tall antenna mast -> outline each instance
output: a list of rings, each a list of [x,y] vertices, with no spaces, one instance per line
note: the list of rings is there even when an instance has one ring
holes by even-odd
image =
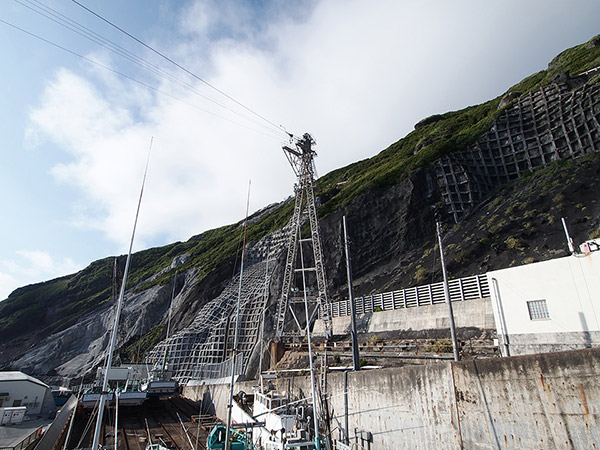
[[[245,249],[246,243],[250,194],[251,181],[249,180],[246,210],[246,217],[244,222],[244,226],[241,259],[239,284],[237,302],[234,341],[234,345],[232,354],[231,373],[228,408],[227,423],[226,427],[225,450],[231,450],[230,438],[232,419],[233,396],[233,392],[235,380],[235,373],[236,363],[239,352],[238,344],[239,342],[240,315],[243,277]]]
[[[291,228],[281,297],[277,309],[276,338],[281,339],[285,337],[302,336],[309,328],[310,323],[302,325],[298,319],[300,308],[304,306],[305,299],[316,307],[308,317],[309,322],[313,321],[318,311],[324,323],[326,337],[330,337],[332,333],[330,305],[326,294],[326,280],[313,185],[315,172],[314,159],[316,152],[312,149],[316,143],[309,133],[305,133],[300,139],[296,139],[295,146],[284,145],[283,150],[295,173],[298,181],[295,187],[295,204],[293,216],[290,224]],[[301,226],[308,215],[310,225],[310,236],[303,238],[301,234]],[[297,328],[293,331],[285,329],[289,312]],[[298,248],[304,244],[302,253],[307,260],[299,264],[298,257]],[[312,246],[312,252],[307,248]]]
[[[104,410],[106,401],[106,397],[108,393],[108,380],[117,336],[118,326],[126,288],[126,283],[130,265],[132,250],[139,214],[148,168],[153,139],[151,137],[150,147],[148,154],[140,193],[135,218],[130,244],[119,295],[111,338],[109,350],[107,356],[106,365],[105,369],[96,425],[93,437],[92,450],[99,450],[99,442]]]

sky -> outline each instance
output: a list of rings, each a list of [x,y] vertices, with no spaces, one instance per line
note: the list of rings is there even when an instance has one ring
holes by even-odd
[[[500,2],[469,0],[297,0],[76,0],[3,0],[0,12],[0,301],[18,287],[76,272],[98,258],[127,253],[147,157],[149,164],[133,251],[185,240],[209,229],[243,219],[250,180],[250,212],[292,196],[295,176],[280,147],[289,137],[310,133],[316,141],[318,175],[372,156],[410,132],[421,118],[483,102],[502,94],[526,76],[543,69],[562,50],[585,42],[599,33],[600,2],[596,0],[504,0]]]

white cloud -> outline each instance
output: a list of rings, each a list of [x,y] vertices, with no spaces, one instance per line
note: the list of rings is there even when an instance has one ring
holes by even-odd
[[[59,275],[67,273],[73,273],[81,268],[69,258],[65,258],[61,261],[55,261],[51,255],[46,252],[38,250],[19,250],[15,253],[23,258],[25,265],[20,268],[26,273],[34,275],[41,273],[52,275]]]
[[[0,301],[6,299],[10,293],[18,287],[22,285],[20,281],[8,274],[0,272]]]
[[[48,279],[76,272],[82,268],[67,257],[60,260],[55,260],[51,255],[46,252],[38,250],[16,250],[13,258],[0,260],[0,300],[7,298],[10,293],[18,287],[39,281],[41,279]]]
[[[317,141],[319,174],[374,154],[410,131],[414,123],[428,115],[462,107],[494,97],[532,71],[531,61],[518,58],[519,53],[529,56],[526,39],[537,33],[541,40],[556,21],[562,21],[563,30],[574,27],[568,19],[552,17],[552,7],[540,7],[540,0],[525,4],[515,0],[495,9],[471,2],[324,1],[304,3],[285,16],[285,4],[278,3],[260,17],[241,2],[202,1],[191,2],[179,22],[185,39],[165,51],[234,98],[295,133],[312,132]],[[125,249],[130,237],[145,159],[151,136],[155,138],[136,242],[137,248],[186,238],[201,231],[238,220],[243,216],[248,178],[253,180],[251,210],[290,196],[295,179],[281,151],[277,131],[244,119],[194,93],[163,81],[160,89],[184,100],[187,104],[143,89],[136,84],[91,66],[81,73],[61,69],[52,77],[39,104],[30,115],[32,142],[45,138],[59,144],[68,157],[67,162],[55,163],[51,173],[57,180],[82,192],[72,224],[98,230]],[[251,114],[194,79],[196,90],[223,103],[248,118]],[[528,28],[510,28],[515,14],[528,24]],[[555,9],[565,8],[569,1],[554,0]],[[105,65],[116,64],[110,57],[99,55]],[[224,121],[197,108],[228,117]],[[561,48],[548,51],[552,57]]]

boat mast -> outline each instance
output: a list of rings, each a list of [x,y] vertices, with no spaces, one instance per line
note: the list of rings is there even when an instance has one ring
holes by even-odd
[[[347,218],[345,214],[343,217],[343,227],[345,247],[346,263],[347,272],[348,292],[351,314],[351,338],[352,344],[353,366],[353,371],[360,371],[360,364],[358,342],[357,334],[356,317],[355,305],[353,291],[352,269],[351,265],[348,234],[347,229]]]
[[[233,355],[232,359],[231,376],[228,409],[227,424],[226,429],[225,450],[230,450],[230,438],[233,400],[233,392],[235,377],[235,366],[238,353],[239,322],[240,316],[240,309],[243,275],[246,238],[247,227],[249,206],[250,194],[251,180],[249,180],[247,201],[246,210],[246,214],[244,224],[243,240],[242,249],[240,271],[237,305],[234,340]]]
[[[116,391],[115,392],[115,416],[114,437],[114,450],[117,450],[118,444],[118,414],[119,398],[119,394],[118,390]]]
[[[63,447],[63,450],[67,450],[68,443],[70,438],[77,410],[76,406],[73,410],[69,424],[68,430],[67,433]],[[82,395],[83,377],[82,377],[77,395],[77,401],[76,405],[78,405],[80,399]]]
[[[169,337],[170,333],[170,328],[172,313],[172,305],[174,297],[175,292],[177,272],[176,272],[173,279],[173,283],[171,299],[169,309],[167,328],[166,336],[165,341],[167,341]],[[162,371],[162,376],[165,377],[166,368],[167,364],[168,346],[169,345],[165,345],[165,351],[163,360]]]
[[[269,274],[268,276],[270,249],[270,244],[267,250],[265,274],[265,279],[264,298],[264,302],[261,316],[260,331],[260,339],[259,370],[260,388],[260,392],[263,393],[263,378],[262,371],[264,348],[264,324],[268,298],[269,292]]]
[[[112,363],[112,359],[117,335],[117,328],[119,321],[125,290],[127,277],[129,269],[134,238],[145,184],[153,139],[152,137],[150,144],[139,198],[131,239],[119,296],[117,303],[117,309],[113,328],[111,338],[110,346],[105,368],[102,390],[100,397],[100,401],[98,415],[93,439],[92,450],[97,450],[99,447],[99,438],[107,392],[108,384],[109,371]]]

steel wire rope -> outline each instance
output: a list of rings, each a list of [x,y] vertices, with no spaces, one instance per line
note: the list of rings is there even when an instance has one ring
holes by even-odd
[[[170,76],[170,74],[161,69],[157,66],[149,63],[128,50],[88,28],[71,19],[50,7],[36,0],[13,0],[16,2],[36,13],[43,16],[59,25],[76,33],[83,37],[136,63],[150,70],[155,69],[157,74],[164,74],[164,76]],[[33,6],[34,1],[39,6]],[[23,1],[27,2],[30,6],[26,5]]]
[[[107,49],[150,71],[159,76],[194,90],[194,87],[177,78],[168,72],[153,64],[139,57],[121,46],[102,36],[90,29],[80,24],[39,1],[33,0],[40,5],[38,8],[46,8],[46,13],[36,9],[32,6],[25,5],[21,0],[13,0],[17,3],[41,15],[63,27]],[[210,98],[198,92],[198,94],[212,101]],[[23,0],[28,3],[32,5],[32,0]],[[49,14],[57,18],[56,19],[49,16]]]
[[[246,129],[265,136],[280,142],[280,138],[275,136],[253,128],[211,111],[189,102],[146,83],[94,60],[38,35],[14,24],[0,18],[0,22],[39,40],[44,42],[68,53],[116,74],[155,92],[180,102],[218,118],[229,122]]]
[[[273,131],[264,124],[229,107],[225,104],[203,93],[193,85],[187,82],[182,80],[171,73],[150,62],[90,29],[71,19],[61,13],[37,0],[14,0],[17,3],[41,15],[63,27],[103,47],[164,79],[188,89],[197,95],[218,106],[244,119],[268,130]],[[36,9],[23,3],[23,1],[33,5],[32,1],[39,5]],[[40,11],[39,9],[45,9],[45,12]],[[49,14],[56,18],[49,17]]]
[[[279,132],[283,133],[287,136],[290,136],[281,125],[277,125],[257,112],[242,103],[210,83],[189,70],[167,56],[125,30],[84,5],[76,0],[71,1],[82,8],[129,37],[169,62],[217,92],[267,123]]]

